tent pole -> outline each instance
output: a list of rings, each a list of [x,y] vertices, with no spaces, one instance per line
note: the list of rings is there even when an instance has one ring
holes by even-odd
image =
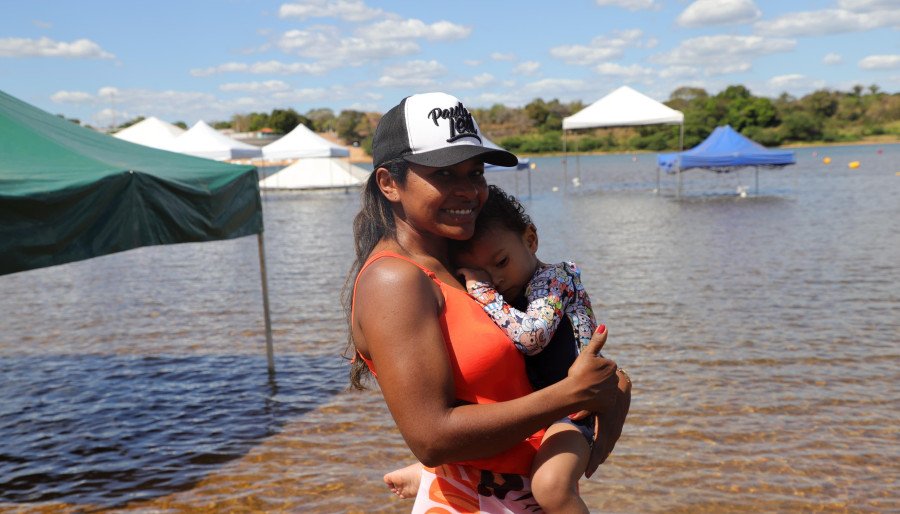
[[[655,194],[658,195],[660,194],[660,169],[659,165],[657,165],[656,174],[656,185]]]
[[[676,160],[676,168],[678,175],[678,180],[676,194],[676,198],[680,198],[680,195],[682,187],[682,170],[680,165],[680,161],[681,157],[679,155]]]
[[[567,130],[563,129],[563,149],[564,153],[563,157],[564,171],[564,189],[567,185],[568,181],[568,173],[567,150]]]
[[[528,187],[528,198],[531,199],[532,195],[531,180],[531,176],[533,168],[532,167],[533,163],[529,163],[528,170],[527,169]]]
[[[580,159],[580,154],[578,151],[578,141],[577,138],[574,142],[574,149],[576,153],[576,177],[580,185],[581,176]]]
[[[758,196],[758,188],[759,190],[758,183],[758,172],[759,168],[757,165],[755,168],[755,195]]]
[[[267,282],[267,276],[263,233],[261,230],[258,234],[258,243],[260,266],[263,300],[266,341],[267,362],[269,375],[273,375],[275,371],[274,362],[274,357],[271,322],[269,304],[269,300]]]

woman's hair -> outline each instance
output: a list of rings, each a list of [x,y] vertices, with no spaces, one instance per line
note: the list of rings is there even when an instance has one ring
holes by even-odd
[[[348,343],[343,357],[351,359],[350,379],[351,387],[358,389],[365,389],[363,381],[370,373],[368,366],[356,355],[356,348],[352,335],[351,309],[354,286],[361,269],[377,243],[383,239],[392,239],[396,237],[396,228],[391,204],[381,191],[377,183],[376,170],[371,173],[361,194],[361,207],[354,219],[353,227],[355,246],[355,260],[349,272],[342,291],[341,298],[347,321],[348,333]],[[399,159],[386,162],[382,167],[386,168],[396,183],[404,186],[408,172],[408,163],[404,160]]]
[[[461,241],[455,240],[450,241],[450,251],[452,255],[469,251],[473,242],[477,240],[494,227],[499,227],[520,234],[533,224],[532,220],[518,200],[495,185],[488,185],[488,197],[477,218],[474,234],[470,239]]]

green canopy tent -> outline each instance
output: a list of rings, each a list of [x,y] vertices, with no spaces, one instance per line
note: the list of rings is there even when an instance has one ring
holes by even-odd
[[[274,368],[263,238],[263,216],[256,167],[234,165],[163,151],[130,143],[79,126],[21,101],[0,91],[0,275],[13,273],[86,259],[145,246],[230,239],[254,234],[258,237],[269,371],[273,373]]]

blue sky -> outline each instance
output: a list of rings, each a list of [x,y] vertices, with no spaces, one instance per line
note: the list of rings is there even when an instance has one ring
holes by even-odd
[[[46,110],[102,127],[141,115],[186,122],[228,120],[232,114],[291,107],[302,113],[320,107],[384,112],[407,94],[440,89],[458,96],[470,107],[521,106],[536,98],[593,102],[624,83],[660,101],[681,85],[701,87],[714,94],[731,84],[744,84],[756,95],[775,97],[784,92],[798,97],[822,87],[846,91],[856,84],[874,84],[891,93],[900,91],[900,0],[574,0],[563,2],[497,0],[409,1],[339,0],[186,0],[124,1],[0,0],[0,90]]]

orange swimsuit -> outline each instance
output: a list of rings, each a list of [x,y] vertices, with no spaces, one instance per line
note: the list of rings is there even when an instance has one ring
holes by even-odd
[[[386,257],[397,258],[411,263],[417,266],[438,285],[444,297],[445,307],[440,316],[441,328],[449,354],[453,373],[455,394],[457,399],[476,404],[487,404],[511,400],[530,394],[533,390],[527,378],[523,357],[510,342],[508,337],[484,312],[481,304],[472,299],[466,292],[440,281],[434,273],[406,257],[390,251],[380,251],[371,255],[360,271],[356,281],[373,261]],[[530,474],[532,462],[544,432],[542,430],[507,450],[492,457],[455,463],[500,473]],[[375,374],[374,364],[363,356],[370,370]]]

